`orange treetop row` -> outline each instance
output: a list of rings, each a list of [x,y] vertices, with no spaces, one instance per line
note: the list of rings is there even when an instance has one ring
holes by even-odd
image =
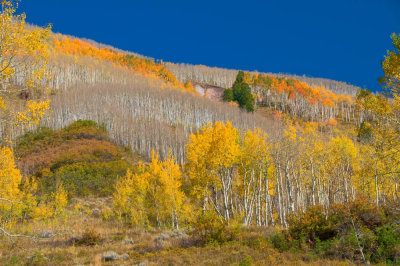
[[[64,55],[86,56],[95,58],[101,60],[109,61],[121,67],[125,67],[136,72],[138,72],[145,75],[163,80],[177,89],[180,89],[184,91],[194,92],[193,86],[190,84],[184,84],[178,81],[176,77],[161,63],[156,63],[151,60],[138,57],[133,55],[116,52],[108,48],[98,48],[95,46],[79,39],[66,37],[54,38],[54,47],[57,52]]]
[[[333,107],[338,103],[344,103],[349,105],[353,104],[354,100],[353,96],[341,94],[336,94],[322,86],[310,86],[304,82],[299,81],[294,79],[290,79],[282,77],[275,77],[271,75],[263,74],[255,74],[251,75],[250,73],[246,72],[244,76],[243,80],[254,87],[258,86],[266,89],[270,89],[278,94],[285,93],[287,94],[289,99],[294,99],[299,96],[303,97],[303,98],[308,100],[311,104],[316,105],[320,103],[325,106]]]

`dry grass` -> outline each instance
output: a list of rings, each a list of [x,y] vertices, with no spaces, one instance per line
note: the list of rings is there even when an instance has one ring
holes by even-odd
[[[237,241],[220,246],[197,246],[195,241],[192,237],[182,233],[176,235],[167,231],[146,231],[125,226],[116,221],[104,220],[100,217],[95,217],[89,212],[75,212],[71,209],[68,213],[68,217],[55,219],[47,222],[40,221],[19,225],[17,232],[36,236],[40,236],[45,231],[52,231],[56,235],[51,238],[39,239],[35,242],[28,239],[17,239],[14,243],[4,238],[0,238],[0,265],[76,265],[80,264],[89,265],[132,265],[147,261],[149,265],[238,265],[245,262],[250,262],[254,265],[275,265],[279,264],[290,265],[348,265],[349,263],[341,261],[322,260],[307,254],[280,253],[269,245],[266,241],[256,242],[260,238],[264,239],[272,234],[274,230],[254,228],[249,228],[242,232]],[[73,241],[82,237],[89,229],[100,236],[100,241],[95,245],[81,245]],[[114,251],[120,254],[128,253],[130,260],[120,260],[112,262],[102,262],[101,257],[102,253],[108,251]],[[123,243],[123,239],[131,239],[134,243]]]

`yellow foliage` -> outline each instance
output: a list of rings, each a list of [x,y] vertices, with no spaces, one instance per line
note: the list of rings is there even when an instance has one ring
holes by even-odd
[[[16,123],[19,125],[28,127],[32,125],[36,125],[39,123],[40,119],[42,119],[46,112],[49,108],[50,104],[50,100],[40,101],[34,101],[30,100],[27,104],[27,109],[23,111],[16,114]]]
[[[200,131],[196,134],[192,134],[189,138],[189,142],[186,147],[187,151],[187,159],[188,163],[186,168],[190,178],[192,186],[191,194],[198,199],[202,198],[205,194],[207,190],[207,186],[212,185],[221,186],[217,172],[222,168],[231,168],[238,161],[240,152],[239,139],[239,133],[237,129],[233,127],[229,121],[225,124],[218,121],[214,125],[210,123],[206,126],[202,127]]]
[[[295,127],[291,125],[290,125],[288,130],[284,130],[284,134],[286,138],[287,137],[292,141],[296,140],[297,135],[297,131]]]
[[[37,206],[33,207],[31,211],[31,215],[34,220],[45,220],[57,216],[63,215],[68,204],[68,196],[62,184],[58,187],[57,191],[45,196],[49,197],[46,199]],[[76,210],[78,206],[74,205]]]
[[[160,161],[157,154],[153,151],[151,163],[147,166],[140,163],[137,168],[138,174],[133,174],[129,169],[124,178],[120,179],[116,184],[113,196],[113,205],[116,213],[120,219],[124,219],[125,221],[135,225],[147,225],[149,221],[158,226],[171,224],[173,229],[178,227],[180,214],[188,209],[183,208],[185,196],[181,189],[182,175],[180,169],[171,153],[165,161]]]
[[[393,33],[391,37],[393,46],[396,49],[393,51],[388,51],[384,61],[382,61],[382,69],[386,75],[380,80],[385,83],[386,87],[391,89],[395,94],[400,94],[400,35]]]
[[[152,155],[152,161],[149,165],[148,174],[149,172],[151,183],[150,194],[157,218],[162,220],[166,223],[168,223],[170,218],[172,228],[176,227],[179,223],[179,217],[181,212],[184,199],[184,195],[181,189],[182,179],[182,174],[179,166],[175,163],[175,159],[170,152],[168,158],[163,161],[158,161],[158,154],[157,156],[153,150]]]
[[[120,219],[125,218],[125,221],[137,225],[144,225],[147,221],[145,210],[145,202],[146,192],[148,185],[148,174],[144,172],[137,174],[133,174],[129,169],[125,176],[116,183],[115,188],[115,192],[113,195],[113,206],[117,215]],[[140,165],[139,167],[141,168],[144,166]]]
[[[56,215],[62,214],[67,204],[67,194],[61,185],[55,194],[53,194],[49,203],[43,203],[36,207],[36,200],[33,194],[35,193],[37,186],[36,182],[33,180],[27,180],[21,184],[22,178],[20,171],[16,168],[12,149],[8,147],[2,147],[0,150],[0,221],[10,227],[18,217],[24,212],[28,212],[35,219],[46,219]]]
[[[12,216],[20,214],[24,206],[23,204],[19,203],[23,197],[23,193],[20,191],[19,186],[21,182],[22,177],[20,171],[16,168],[12,149],[8,147],[2,147],[0,150],[0,198],[3,200],[0,200],[0,221],[7,219],[9,214],[13,215]]]
[[[262,164],[267,156],[267,145],[266,141],[267,137],[266,133],[259,129],[255,129],[254,132],[250,130],[247,131],[244,136],[242,152],[242,157],[246,162],[248,164]]]
[[[0,14],[0,27],[2,31],[0,38],[0,44],[1,48],[0,55],[2,59],[0,75],[0,84],[7,82],[17,71],[24,71],[24,76],[26,79],[27,86],[40,86],[42,81],[48,77],[46,67],[48,55],[47,45],[51,27],[43,28],[29,29],[26,24],[25,19],[25,14],[16,15],[16,11],[17,5],[14,5],[14,1],[8,0],[2,0],[2,11]]]
[[[113,210],[111,208],[104,206],[103,207],[101,213],[102,214],[102,218],[105,220],[107,220],[111,218],[112,216],[113,218]]]
[[[54,214],[56,215],[60,215],[64,214],[64,211],[68,204],[68,197],[67,193],[64,188],[62,184],[58,187],[57,192],[52,194],[53,201],[54,207]]]
[[[52,204],[40,204],[40,205],[33,208],[31,215],[34,220],[46,220],[54,216],[54,210],[51,205]]]
[[[2,110],[6,110],[7,108],[7,106],[3,98],[1,96],[0,98],[0,109]]]

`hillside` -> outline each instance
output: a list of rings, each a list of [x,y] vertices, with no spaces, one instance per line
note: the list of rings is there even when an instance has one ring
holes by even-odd
[[[190,265],[231,265],[322,264],[333,265],[398,263],[400,259],[400,189],[400,121],[399,64],[400,36],[392,35],[395,52],[389,52],[382,65],[385,76],[381,80],[391,91],[391,97],[372,93],[341,82],[279,74],[250,72],[164,62],[87,40],[52,32],[50,27],[42,28],[25,24],[25,15],[17,15],[13,1],[3,1],[0,24],[4,34],[0,36],[1,58],[0,87],[0,265],[47,265],[57,264],[114,265],[118,263],[145,265],[185,264]]]
[[[52,130],[48,128],[40,128],[33,132],[29,132],[18,138],[16,146],[16,155],[19,159],[18,166],[29,179],[37,181],[37,194],[42,202],[47,201],[48,193],[56,193],[60,183],[68,193],[70,204],[64,211],[66,216],[51,218],[50,223],[42,219],[36,220],[28,225],[22,222],[14,229],[21,234],[29,234],[36,237],[37,245],[31,245],[32,239],[22,239],[18,241],[18,248],[13,248],[13,242],[0,242],[1,247],[12,252],[0,256],[0,263],[4,265],[43,265],[56,263],[60,265],[83,264],[91,264],[114,265],[115,261],[103,262],[104,254],[111,251],[125,255],[117,260],[126,263],[156,265],[174,264],[197,265],[251,263],[272,265],[276,263],[287,264],[295,263],[316,265],[323,262],[329,265],[348,264],[338,260],[322,260],[312,254],[292,254],[288,252],[281,252],[274,247],[270,239],[281,230],[272,228],[261,232],[254,227],[242,232],[236,232],[234,228],[226,229],[228,234],[232,234],[230,242],[203,246],[201,236],[181,230],[170,231],[157,229],[149,230],[123,225],[118,220],[110,219],[107,215],[112,215],[114,187],[118,179],[126,175],[128,169],[136,169],[141,158],[131,153],[129,149],[116,146],[109,137],[105,128],[91,121],[80,120],[60,130]]]
[[[205,84],[226,88],[231,87],[239,70],[226,69],[215,67],[210,67],[202,65],[194,65],[182,63],[167,63],[166,66],[180,81],[184,82],[188,81],[196,83]],[[307,83],[309,86],[324,87],[336,94],[342,94],[356,96],[359,87],[339,81],[322,78],[318,78],[288,74],[280,73],[262,73],[255,71],[246,71],[252,74],[261,74],[270,75],[278,77],[285,77],[291,79],[295,79]]]
[[[179,79],[174,76],[174,71],[169,72],[171,64],[156,63],[151,59],[90,41],[85,41],[57,34],[50,39],[51,60],[49,70],[55,78],[50,80],[50,86],[54,91],[52,98],[52,115],[42,124],[54,128],[61,128],[77,120],[93,120],[99,123],[105,123],[112,137],[118,144],[131,146],[135,150],[150,159],[151,149],[157,150],[164,159],[170,149],[179,162],[183,162],[185,155],[185,144],[188,136],[209,122],[222,121],[232,121],[234,126],[242,130],[261,128],[272,137],[282,132],[281,122],[270,112],[257,111],[255,115],[244,113],[236,107],[221,102],[223,88],[212,88],[215,84],[232,86],[236,70],[214,70],[213,75],[205,82],[195,78],[188,80],[178,75]],[[247,80],[252,87],[252,91],[257,97],[256,103],[261,109],[266,107],[301,119],[314,121],[325,127],[337,119],[342,121],[356,123],[357,117],[354,106],[354,97],[347,95],[335,94],[323,87],[314,87],[293,79],[280,79],[270,75],[246,73]],[[206,68],[198,73],[207,73],[211,68]],[[183,71],[189,75],[195,72]],[[219,79],[225,80],[222,84]]]
[[[115,145],[109,137],[104,128],[91,121],[85,121],[79,120],[60,130],[54,131],[48,128],[40,128],[33,132],[29,132],[21,136],[17,139],[16,150],[16,156],[19,158],[18,167],[25,177],[37,179],[38,185],[38,194],[44,195],[50,191],[55,192],[58,185],[62,183],[68,192],[70,197],[85,197],[92,196],[99,197],[109,196],[113,190],[113,186],[116,181],[116,177],[125,175],[127,170],[137,164],[140,158],[132,153],[129,148],[123,148]]]
[[[238,71],[168,63],[157,63],[152,59],[87,40],[83,40],[59,34],[52,34],[49,42],[50,60],[48,67],[50,78],[48,85],[54,95],[53,103],[57,102],[58,97],[69,100],[52,105],[53,113],[44,124],[53,128],[59,128],[79,119],[89,119],[101,123],[106,123],[113,137],[117,138],[118,143],[132,146],[143,154],[149,157],[151,149],[156,149],[164,157],[168,149],[158,146],[164,144],[149,144],[146,149],[144,144],[131,143],[132,138],[120,137],[121,132],[113,132],[113,130],[122,126],[112,124],[128,114],[111,115],[124,105],[112,105],[113,112],[101,111],[105,116],[93,110],[89,112],[78,106],[82,98],[72,96],[80,93],[89,99],[86,109],[93,102],[93,107],[103,108],[103,105],[97,105],[104,100],[97,99],[98,103],[94,103],[94,99],[105,94],[96,92],[97,88],[113,87],[112,94],[128,90],[136,100],[132,102],[127,98],[117,101],[129,101],[127,108],[136,108],[132,104],[139,101],[138,95],[145,97],[144,93],[154,94],[158,89],[175,91],[171,93],[167,92],[162,100],[170,107],[175,106],[178,111],[163,109],[159,110],[168,114],[157,116],[152,103],[146,104],[142,103],[129,119],[139,120],[141,115],[146,115],[148,120],[155,116],[157,121],[172,134],[166,134],[174,143],[178,142],[180,146],[165,144],[173,150],[173,154],[180,160],[184,157],[183,144],[189,135],[208,122],[233,120],[234,125],[242,129],[250,129],[256,126],[262,128],[270,135],[277,127],[273,125],[276,118],[269,115],[264,118],[243,114],[233,106],[218,104],[200,98],[209,98],[215,101],[221,101],[223,89],[232,86]],[[332,120],[339,120],[344,122],[359,123],[358,115],[355,111],[354,100],[355,88],[339,82],[324,82],[339,92],[347,92],[351,95],[333,93],[324,87],[314,85],[322,83],[313,78],[308,84],[292,78],[280,78],[280,75],[250,73],[246,72],[248,81],[256,98],[257,106],[264,107],[302,119],[317,122],[323,127]],[[14,75],[12,82],[21,86],[25,83],[22,71],[20,75]],[[16,129],[6,133],[13,138],[22,133]],[[132,127],[136,124],[143,128],[146,124],[133,122],[128,124]],[[189,107],[191,101],[200,104],[198,108]],[[205,111],[205,106],[220,111]],[[160,137],[156,137],[149,142],[159,142]],[[256,112],[264,115],[271,112]],[[198,97],[188,94],[196,94],[204,97]],[[189,113],[181,117],[183,111]],[[243,125],[242,119],[249,125]],[[137,132],[147,132],[143,129]],[[65,106],[68,102],[72,106]],[[202,112],[205,116],[199,117]],[[177,125],[179,130],[174,130]]]

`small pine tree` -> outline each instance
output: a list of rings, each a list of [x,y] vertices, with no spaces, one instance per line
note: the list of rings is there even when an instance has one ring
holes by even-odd
[[[248,112],[254,112],[254,98],[252,94],[251,93],[251,89],[249,85],[245,82],[243,81],[244,73],[243,71],[239,71],[235,82],[233,86],[232,91],[233,100],[238,102],[238,103],[241,108],[245,108]],[[229,92],[225,93],[226,89],[223,97],[225,101],[225,94],[227,94],[226,97],[227,99],[229,96]]]

